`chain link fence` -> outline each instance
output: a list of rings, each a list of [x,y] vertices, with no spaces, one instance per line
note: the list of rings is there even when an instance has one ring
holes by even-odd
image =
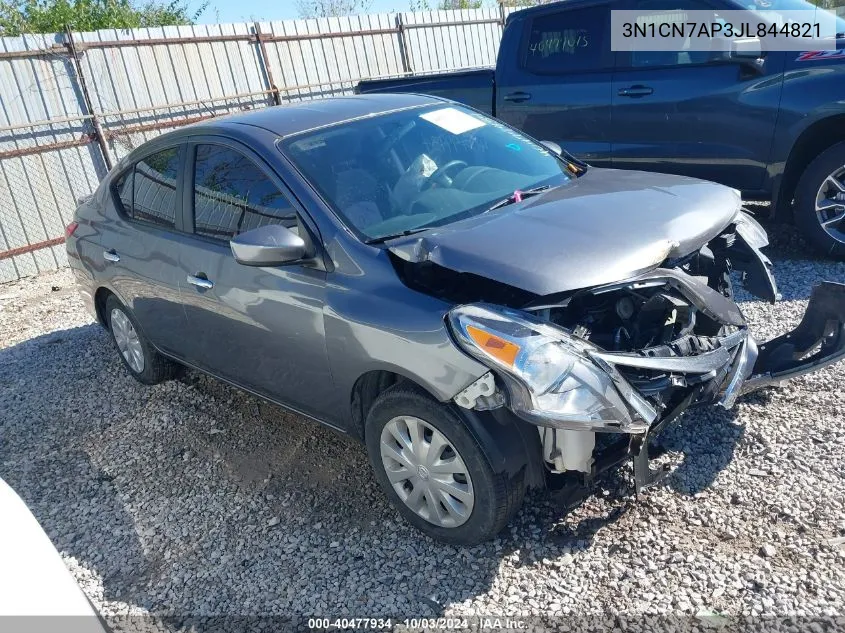
[[[107,171],[134,148],[167,130],[225,114],[297,101],[351,93],[356,83],[364,78],[389,77],[494,65],[507,9],[486,9],[362,15],[338,18],[79,33],[42,34],[0,39],[0,213],[0,283],[68,265],[62,237],[79,199],[93,192]]]

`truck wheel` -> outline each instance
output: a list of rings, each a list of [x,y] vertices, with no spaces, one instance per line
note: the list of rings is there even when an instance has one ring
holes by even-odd
[[[179,368],[177,364],[164,357],[156,351],[144,336],[130,312],[114,295],[110,295],[106,302],[106,315],[112,339],[124,365],[135,379],[144,384],[153,385],[169,379],[175,376]]]
[[[412,386],[399,384],[383,392],[375,401],[367,416],[365,434],[368,453],[377,479],[392,503],[406,520],[419,530],[439,541],[460,545],[473,545],[492,538],[501,531],[521,505],[525,494],[525,485],[522,478],[512,480],[506,473],[493,470],[487,456],[459,416],[450,407],[435,401]]]
[[[796,190],[794,211],[796,224],[809,241],[821,252],[837,259],[845,259],[845,143],[839,143],[829,148],[812,161],[803,173]]]

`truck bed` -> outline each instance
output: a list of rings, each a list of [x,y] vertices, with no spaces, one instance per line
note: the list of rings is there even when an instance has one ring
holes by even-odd
[[[355,92],[360,94],[372,92],[389,93],[417,93],[448,98],[472,107],[489,115],[493,115],[494,89],[494,76],[495,72],[493,68],[482,69],[384,79],[364,80],[357,85]]]

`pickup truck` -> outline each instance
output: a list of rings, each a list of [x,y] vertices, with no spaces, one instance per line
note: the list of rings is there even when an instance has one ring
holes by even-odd
[[[511,13],[506,22],[495,68],[361,81],[355,92],[415,92],[444,97],[469,105],[541,140],[554,142],[584,161],[597,166],[675,173],[714,181],[739,189],[747,200],[772,200],[771,213],[780,220],[793,220],[813,245],[826,255],[845,260],[845,19],[836,17],[836,50],[793,52],[767,51],[764,39],[756,51],[728,46],[726,51],[612,52],[610,44],[610,9],[675,11],[764,9],[771,10],[820,10],[802,0],[713,0],[568,0]]]

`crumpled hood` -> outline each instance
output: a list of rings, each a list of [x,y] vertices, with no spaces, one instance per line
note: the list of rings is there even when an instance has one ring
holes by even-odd
[[[696,250],[720,233],[733,219],[741,207],[741,198],[735,190],[715,183],[679,176],[642,172],[592,168],[587,173],[552,191],[500,209],[418,234],[389,241],[390,251],[399,258],[412,262],[431,262],[458,272],[473,273],[540,295],[546,295],[618,281],[657,267],[667,257],[683,256]]]

